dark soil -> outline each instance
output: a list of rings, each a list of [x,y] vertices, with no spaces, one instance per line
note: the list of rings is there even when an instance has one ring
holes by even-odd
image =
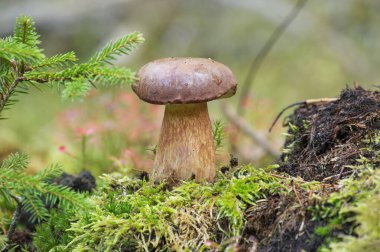
[[[362,140],[366,138],[371,138],[376,130],[380,130],[380,92],[376,91],[367,91],[357,86],[356,88],[343,90],[339,99],[333,102],[305,105],[298,108],[292,115],[287,118],[285,126],[295,125],[298,130],[292,130],[290,126],[288,133],[292,135],[286,139],[285,148],[289,148],[290,152],[282,155],[280,163],[281,166],[279,170],[295,177],[299,176],[307,181],[318,180],[316,181],[332,182],[348,175],[352,172],[345,166],[357,164],[357,159],[361,156],[371,159],[373,153],[366,150],[369,145]]]
[[[77,192],[84,193],[82,192],[87,192],[91,193],[96,187],[96,181],[94,176],[88,171],[84,171],[76,175],[71,175],[66,173],[62,173],[60,177],[58,177],[53,180],[53,184],[61,185],[66,186]]]
[[[30,250],[32,246],[33,236],[32,232],[27,229],[23,229],[25,230],[16,230],[13,234],[11,238],[12,243],[15,244],[21,245],[24,248]]]
[[[285,142],[285,149],[289,150],[281,156],[279,172],[284,172],[294,177],[299,177],[306,181],[322,181],[326,188],[324,193],[327,195],[336,190],[335,184],[341,179],[351,174],[352,170],[345,166],[350,165],[357,165],[357,159],[361,156],[366,157],[371,161],[375,160],[375,151],[380,149],[375,143],[362,141],[373,138],[380,129],[380,91],[367,91],[359,87],[353,89],[347,89],[343,90],[338,100],[331,102],[321,102],[314,104],[305,104],[297,108],[294,113],[287,118],[285,125],[290,135]],[[247,221],[243,232],[239,251],[261,251],[266,252],[297,251],[315,251],[324,243],[324,238],[314,234],[314,229],[319,226],[324,226],[328,220],[312,220],[308,208],[316,204],[310,197],[310,193],[295,187],[293,196],[286,196],[274,195],[267,199],[261,201],[245,211]],[[332,236],[338,236],[343,233],[345,229],[332,232]]]

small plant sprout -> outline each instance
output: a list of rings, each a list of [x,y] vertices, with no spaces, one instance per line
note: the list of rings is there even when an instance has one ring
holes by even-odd
[[[148,63],[139,70],[138,75],[139,80],[133,84],[132,88],[139,98],[149,103],[166,105],[161,131],[153,168],[153,180],[160,181],[166,179],[173,181],[194,178],[198,181],[213,181],[216,173],[215,168],[215,147],[212,128],[206,102],[220,98],[228,98],[236,93],[237,83],[231,70],[224,65],[210,59],[194,58],[165,58]]]
[[[217,150],[223,146],[223,143],[222,143],[224,136],[224,131],[223,133],[224,127],[224,125],[222,121],[220,120],[215,120],[213,124],[213,134],[215,145],[215,149]]]

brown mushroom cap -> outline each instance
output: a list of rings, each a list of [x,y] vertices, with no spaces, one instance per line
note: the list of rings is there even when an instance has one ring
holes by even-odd
[[[236,93],[237,83],[231,70],[224,65],[211,59],[195,58],[165,58],[150,62],[143,66],[137,73],[138,80],[133,84],[132,88],[139,98],[149,103],[156,104],[177,104],[198,103],[210,101],[216,99],[230,97]]]

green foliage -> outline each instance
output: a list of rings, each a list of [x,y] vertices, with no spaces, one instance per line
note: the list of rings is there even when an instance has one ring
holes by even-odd
[[[2,60],[2,65],[1,74],[11,73],[12,71],[11,67],[15,68],[11,63],[18,62],[16,61],[22,62],[20,61],[31,63],[36,62],[42,59],[43,55],[40,50],[33,47],[29,47],[26,45],[17,43],[9,37],[4,39],[0,39],[0,57]]]
[[[340,192],[333,194],[328,201],[334,201],[336,206],[334,212],[339,217],[335,217],[335,222],[341,225],[348,222],[354,223],[350,232],[337,241],[331,243],[326,250],[331,251],[380,251],[380,228],[379,224],[380,220],[380,170],[376,169],[369,163],[367,163],[365,158],[361,159],[362,165],[358,167],[361,169],[366,168],[366,170],[362,170],[359,179],[355,180],[349,179],[344,180],[344,189]]]
[[[58,54],[51,57],[42,59],[38,64],[35,64],[33,65],[34,69],[46,69],[51,68],[53,69],[62,67],[70,65],[70,63],[76,62],[78,60],[74,52],[67,52],[69,53],[62,54]]]
[[[31,221],[40,221],[47,218],[50,215],[44,205],[47,204],[51,206],[56,205],[59,207],[72,207],[76,206],[84,208],[88,206],[88,205],[82,196],[70,190],[66,187],[48,184],[45,180],[57,175],[62,172],[59,166],[55,165],[48,168],[33,176],[29,176],[24,172],[28,163],[28,157],[24,154],[15,153],[17,154],[12,154],[1,164],[0,183],[0,198],[7,201],[10,205],[13,198],[17,197],[20,198],[24,210],[30,213],[30,217]]]
[[[5,248],[7,245],[7,239],[5,235],[0,235],[0,249]]]
[[[222,143],[224,136],[224,126],[222,121],[220,120],[216,120],[213,125],[213,135],[215,144],[215,148],[216,150],[223,146],[223,143]]]
[[[35,236],[34,234],[33,244],[37,251],[48,251],[52,248],[58,246],[63,243],[64,244],[69,242],[71,238],[70,237],[70,233],[65,231],[70,227],[70,221],[74,221],[73,218],[73,210],[67,209],[55,210],[57,209],[53,209],[50,213],[50,217],[47,221],[42,224],[37,226]],[[57,248],[56,247],[55,251],[64,251]]]
[[[90,84],[82,77],[77,77],[79,78],[74,78],[70,81],[67,81],[65,85],[65,88],[62,93],[63,98],[77,98],[82,97],[87,93],[90,88]]]
[[[130,84],[135,80],[134,73],[130,69],[114,66],[111,61],[115,59],[116,56],[129,54],[136,46],[144,41],[142,36],[139,32],[134,32],[106,45],[101,51],[97,53],[87,62],[80,64],[76,63],[77,59],[74,52],[60,54],[47,58],[39,47],[40,41],[34,25],[34,21],[29,16],[21,16],[16,20],[16,24],[13,36],[1,39],[0,40],[0,113],[6,107],[16,102],[14,98],[17,93],[26,93],[31,85],[37,87],[46,84],[59,90],[62,90],[62,97],[71,99],[81,97],[87,94],[88,90],[97,83],[105,85],[112,85],[126,83]]]
[[[372,193],[372,196],[364,200],[358,202],[356,206],[351,207],[347,210],[354,212],[357,215],[355,219],[360,225],[356,229],[356,236],[345,236],[342,241],[330,244],[331,251],[373,251],[380,251],[380,206],[380,173],[377,171],[377,184]]]
[[[379,133],[372,134],[371,141],[367,138],[362,141],[366,143],[371,143],[374,145],[368,145],[367,151],[372,152],[372,158],[370,159],[363,157],[357,160],[357,165],[349,166],[354,171],[354,175],[348,178],[341,180],[338,186],[340,190],[331,194],[326,200],[310,209],[314,220],[327,220],[327,225],[316,228],[315,234],[326,238],[326,242],[320,249],[320,251],[379,251],[380,229],[379,230],[380,194],[380,170],[378,170],[379,159],[378,150],[372,147],[379,143]],[[339,232],[342,235],[338,237],[333,233]]]
[[[106,45],[101,51],[95,54],[90,60],[90,62],[99,63],[107,63],[112,65],[111,60],[115,60],[115,56],[121,55],[125,55],[129,54],[134,47],[138,44],[143,42],[144,40],[140,33],[134,32],[114,42],[111,42]]]
[[[36,32],[35,23],[31,17],[25,16],[20,16],[16,21],[16,25],[15,27],[13,39],[16,43],[20,44],[24,44],[29,47],[34,48],[36,48],[40,43],[39,39],[39,35]]]
[[[191,181],[185,181],[181,184],[170,189],[168,184],[164,183],[157,185],[153,183],[116,175],[103,175],[104,185],[97,195],[92,196],[92,200],[98,207],[92,212],[82,212],[77,214],[68,231],[72,237],[70,242],[63,242],[59,245],[50,247],[51,251],[58,249],[66,251],[119,251],[125,249],[136,251],[182,251],[191,249],[197,251],[203,251],[208,248],[204,243],[208,240],[216,240],[217,236],[228,239],[241,233],[244,223],[244,211],[249,206],[255,205],[256,201],[274,194],[292,194],[291,184],[296,182],[292,182],[291,178],[275,176],[270,169],[257,169],[249,165],[241,168],[236,172],[228,174],[221,174],[214,184]],[[300,187],[316,186],[312,183],[306,183]]]

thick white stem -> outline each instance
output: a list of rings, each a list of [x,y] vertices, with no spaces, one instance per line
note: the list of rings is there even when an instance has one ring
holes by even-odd
[[[182,180],[194,178],[198,181],[206,180],[211,182],[215,177],[215,150],[211,122],[208,114],[207,103],[200,103],[198,104],[183,104],[167,105],[165,109],[165,113],[162,125],[161,132],[154,163],[153,172],[154,180],[159,181],[165,179],[172,181]]]

